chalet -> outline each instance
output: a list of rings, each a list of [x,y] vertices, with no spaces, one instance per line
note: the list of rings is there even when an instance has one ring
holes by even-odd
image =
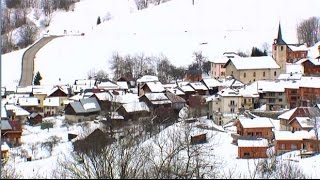
[[[255,158],[267,158],[267,148],[269,147],[268,140],[263,138],[248,138],[244,139],[238,139],[238,157],[242,159]]]
[[[139,91],[138,95],[141,97],[143,95],[149,93],[163,93],[165,90],[161,82],[147,82],[145,83],[141,86],[140,87],[138,91]]]
[[[112,103],[113,99],[115,96],[114,96],[108,91],[104,92],[102,92],[94,93],[88,96],[89,97],[95,97],[98,101],[101,108],[101,110],[111,110]],[[85,93],[84,98],[86,95]]]
[[[308,76],[313,75],[320,75],[320,58],[314,59],[316,58],[307,58],[309,59],[305,59],[305,60],[306,61],[302,62],[302,65],[304,70],[304,74]]]
[[[274,141],[275,149],[275,153],[278,155],[287,152],[295,150],[300,150],[304,148],[303,145],[303,139],[310,139],[310,133],[307,131],[301,130],[303,131],[294,131],[296,132],[288,131],[274,131],[275,137]]]
[[[135,80],[131,77],[121,77],[117,79],[117,82],[126,82],[128,84],[128,88],[132,88],[136,86],[136,84]]]
[[[284,114],[279,115],[278,118],[280,121],[280,130],[292,130],[293,127],[289,125],[289,121],[290,123],[294,118],[299,117],[315,117],[319,116],[320,111],[318,108],[314,107],[299,107],[292,109],[283,113]]]
[[[19,121],[11,120],[1,120],[1,140],[2,142],[6,142],[10,145],[12,146],[21,145],[21,141],[22,129],[21,124]]]
[[[288,125],[292,128],[289,130],[294,131],[298,131],[302,130],[309,131],[314,128],[315,124],[315,120],[313,120],[308,117],[296,117],[292,119],[292,120],[288,122]]]
[[[234,126],[238,127],[237,128],[237,134],[242,137],[253,137],[264,138],[271,142],[273,135],[272,128],[274,128],[274,126],[272,122],[271,122],[269,118],[262,117],[251,119],[249,118],[239,117],[239,119],[234,122]],[[235,138],[234,141],[236,140]]]
[[[126,93],[127,93],[129,89],[129,85],[128,82],[124,81],[117,81],[116,83],[119,87],[119,89],[125,92]]]
[[[6,108],[8,118],[11,120],[16,120],[22,122],[20,123],[25,123],[27,121],[27,117],[31,114],[29,112],[19,106],[10,104],[6,104],[8,105],[5,105],[5,110]]]
[[[235,58],[229,59],[227,63],[223,67],[226,68],[226,74],[227,76],[231,76],[231,75],[236,79],[246,84],[254,82],[258,80],[267,80],[265,79],[273,80],[277,78],[277,77],[280,73],[280,68],[279,66],[273,58],[269,56],[263,56],[259,57],[251,57]]]
[[[134,103],[129,103],[121,105],[116,111],[117,112],[127,120],[137,120],[145,118],[150,116],[150,112],[149,108],[145,102],[132,102]]]
[[[36,112],[33,112],[33,113],[29,115],[28,120],[31,125],[35,125],[41,123],[43,118],[44,117],[40,114]]]
[[[279,22],[278,35],[276,39],[275,38],[272,47],[272,56],[280,67],[281,71],[281,73],[285,73],[286,71],[286,64],[295,62],[300,59],[308,57],[307,56],[307,54],[308,50],[305,44],[287,44],[283,39],[282,37],[281,26]]]
[[[77,101],[69,103],[64,110],[65,112],[65,119],[70,122],[78,122],[94,120],[96,116],[100,113],[101,109],[99,104],[96,98],[87,98],[83,99],[80,99],[80,101]]]
[[[152,110],[153,110],[160,107],[164,107],[167,108],[171,107],[171,102],[168,98],[164,93],[146,93],[138,98],[140,102],[145,102],[151,111]]]
[[[189,112],[193,117],[197,117],[206,116],[207,114],[206,102],[206,98],[204,96],[198,95],[191,95],[188,100],[190,101],[188,103],[189,107]]]
[[[178,89],[184,93],[184,97],[187,102],[187,104],[189,104],[189,100],[190,96],[196,94],[195,88],[194,90],[189,84],[182,83],[176,88]]]
[[[184,78],[185,81],[194,82],[196,82],[201,81],[202,77],[202,72],[201,70],[193,69],[189,69],[191,70],[187,70]]]
[[[17,105],[18,105],[24,109],[31,113],[32,112],[39,112],[43,110],[39,107],[40,100],[38,98],[34,97],[19,97],[17,101]]]
[[[176,88],[170,88],[166,89],[168,93],[169,92],[170,92],[176,95],[177,96],[178,96],[184,99],[185,101],[186,99],[185,93],[181,90],[179,88],[175,87]]]
[[[55,108],[59,111],[61,109],[65,108],[65,106],[64,101],[68,100],[68,99],[71,95],[71,88],[66,86],[57,86],[53,88],[49,91],[48,92],[46,99],[48,98],[57,97],[59,98],[59,107],[56,106],[56,104],[54,105],[58,108]],[[52,107],[51,105],[51,109],[52,111]],[[48,105],[48,102],[46,102],[47,104]],[[55,101],[57,101],[56,99]],[[50,106],[46,106],[48,107]]]

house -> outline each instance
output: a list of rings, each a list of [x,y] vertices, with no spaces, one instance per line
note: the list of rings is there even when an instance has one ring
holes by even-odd
[[[55,105],[57,108],[58,112],[59,111],[58,109],[62,109],[66,107],[65,106],[64,101],[67,101],[68,99],[71,95],[71,88],[67,86],[57,86],[53,88],[49,91],[48,92],[46,99],[48,98],[57,97],[59,98],[59,107],[56,106],[56,103]],[[57,101],[56,99],[55,101]],[[48,105],[47,107],[49,107]]]
[[[146,93],[138,98],[140,102],[145,102],[151,111],[157,108],[158,108],[162,107],[167,108],[171,107],[171,102],[168,98],[164,93]]]
[[[192,82],[188,84],[196,91],[196,94],[201,95],[207,95],[209,94],[208,89],[202,82]]]
[[[17,101],[17,105],[18,105],[24,109],[31,113],[34,112],[41,112],[42,110],[39,105],[40,104],[40,100],[38,98],[34,97],[19,97]]]
[[[272,57],[268,56],[261,56],[259,57],[250,57],[232,58],[227,61],[227,62],[224,66],[225,69],[226,67],[226,76],[232,76],[236,79],[246,84],[254,82],[258,80],[267,80],[265,79],[273,80],[277,78],[277,77],[280,73],[280,67]]]
[[[216,79],[212,78],[204,78],[199,82],[202,82],[208,89],[209,96],[210,95],[212,95],[218,92],[219,90],[220,85],[221,87],[221,82]]]
[[[226,113],[229,114],[237,114],[241,108],[242,96],[239,91],[238,89],[233,89],[227,88],[220,91],[215,95],[211,96],[206,99],[208,108],[207,109],[208,116],[211,120],[212,118],[216,124],[223,125],[229,121],[231,119],[224,119],[223,120],[222,115]]]
[[[77,94],[84,90],[88,88],[93,88],[96,84],[96,80],[94,79],[77,79],[71,87],[72,88],[72,92],[75,94]]]
[[[276,39],[274,39],[272,46],[272,56],[276,61],[279,65],[281,70],[281,73],[285,73],[286,71],[286,64],[288,63],[292,63],[298,61],[299,59],[306,58],[308,50],[305,44],[287,44],[283,39],[282,37],[281,26],[279,22],[278,35]]]
[[[112,109],[110,108],[116,109],[116,107],[112,107],[112,105],[116,105],[113,102],[114,97],[117,97],[115,96],[114,96],[108,91],[104,92],[101,92],[93,93],[87,97],[95,97],[98,101],[101,108],[101,110],[106,111],[106,110],[108,111]],[[86,95],[85,93],[84,98]]]
[[[45,98],[43,105],[44,107],[43,113],[44,111],[44,116],[54,116],[58,114],[59,112],[65,108],[65,106],[63,102],[60,101],[63,100],[59,97],[49,97]]]
[[[5,143],[1,144],[1,160],[4,159],[8,159],[9,157],[9,151],[10,147],[6,144],[8,143]]]
[[[182,109],[182,108],[186,106],[186,100],[181,97],[176,95],[173,93],[169,91],[166,91],[165,94],[171,102],[171,106],[174,110],[178,111]]]
[[[40,114],[36,112],[34,112],[30,114],[28,118],[28,120],[31,125],[35,125],[41,123],[43,118],[44,117]]]
[[[305,59],[305,61],[301,63],[302,65],[304,70],[304,74],[307,76],[311,76],[311,75],[315,76],[319,76],[320,74],[320,58],[307,58],[309,59]]]
[[[189,69],[191,70],[186,70],[186,72],[184,78],[185,81],[194,82],[201,81],[202,77],[202,71],[197,69]]]
[[[17,105],[16,105],[9,104],[5,105],[5,110],[6,108],[8,118],[11,120],[15,120],[19,121],[23,124],[27,121],[27,117],[31,114],[29,112]]]
[[[267,158],[267,149],[269,145],[268,142],[268,140],[263,138],[247,138],[245,139],[238,139],[238,157],[242,159],[255,158]]]
[[[117,112],[127,120],[136,120],[143,119],[150,116],[150,110],[146,103],[144,102],[132,102],[134,103],[129,103],[121,105],[116,111]]]
[[[206,116],[207,114],[206,102],[206,98],[204,96],[200,95],[191,95],[188,100],[190,101],[188,103],[189,107],[189,113],[192,115],[190,116],[197,117]]]
[[[22,129],[21,124],[19,121],[13,120],[1,120],[1,140],[2,142],[6,142],[10,145],[12,146],[21,145],[21,141]]]
[[[109,79],[104,79],[106,80],[97,81],[96,86],[98,89],[111,90],[119,90],[120,87],[119,86],[116,82],[112,81]]]
[[[216,78],[218,78],[225,77],[225,73],[226,69],[224,67],[225,63],[231,58],[237,58],[241,57],[237,54],[233,52],[226,52],[222,54],[224,55],[220,57],[216,57],[209,60],[211,69],[210,71],[211,77]]]
[[[147,82],[142,85],[139,86],[138,92],[138,96],[140,97],[145,94],[148,93],[161,93],[165,91],[165,90],[161,82],[157,81],[152,81],[154,82]]]
[[[309,131],[315,127],[315,120],[310,119],[310,117],[297,117],[293,118],[290,122],[289,120],[288,125],[292,128],[289,130],[294,131],[298,131],[302,130]]]
[[[65,117],[66,121],[73,122],[78,122],[94,120],[96,116],[100,113],[101,109],[99,104],[96,98],[86,98],[84,99],[80,99],[80,101],[77,101],[69,103],[64,110],[65,112]]]
[[[318,117],[320,112],[320,110],[316,107],[296,107],[296,108],[289,110],[278,116],[278,118],[280,121],[280,130],[285,130],[287,131],[292,130],[293,127],[289,125],[289,121],[290,123],[294,118],[299,117],[310,117],[310,118],[314,117]]]
[[[294,131],[296,132],[288,131],[274,131],[275,136],[274,143],[275,147],[275,151],[276,155],[279,155],[283,153],[295,150],[300,150],[304,149],[303,144],[303,139],[310,139],[310,133],[307,131],[301,130],[303,131]]]
[[[129,85],[127,81],[116,81],[116,83],[119,87],[119,89],[125,92],[126,93],[127,93],[129,89]]]
[[[44,100],[47,96],[48,91],[49,91],[54,87],[50,86],[45,86],[36,85],[32,86],[32,96],[38,98],[39,100],[39,105],[40,109],[43,109],[43,104]]]
[[[273,138],[273,133],[272,128],[274,128],[274,126],[270,119],[265,117],[257,117],[253,119],[247,118],[240,116],[239,119],[234,122],[234,126],[238,127],[237,128],[237,134],[241,136],[242,137],[254,137],[263,138],[267,139],[270,143]]]

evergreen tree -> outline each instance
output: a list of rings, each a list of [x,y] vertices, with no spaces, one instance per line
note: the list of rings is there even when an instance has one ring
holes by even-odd
[[[98,16],[97,23],[98,26],[101,22],[100,16]]]
[[[40,85],[40,80],[41,82],[42,78],[39,71],[38,71],[35,76],[34,78],[33,85]]]
[[[265,50],[263,51],[256,47],[253,47],[252,50],[251,57],[263,56],[267,56],[267,51]]]

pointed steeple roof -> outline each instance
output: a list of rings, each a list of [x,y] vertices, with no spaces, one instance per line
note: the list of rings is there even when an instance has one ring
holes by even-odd
[[[278,35],[276,43],[277,41],[277,45],[286,45],[286,42],[282,39],[282,35],[280,22],[279,21]]]

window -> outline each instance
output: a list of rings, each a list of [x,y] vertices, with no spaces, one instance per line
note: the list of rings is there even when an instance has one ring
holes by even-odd
[[[234,113],[234,108],[230,108],[230,112],[233,113]]]
[[[283,50],[283,46],[280,46],[281,50],[282,52]]]
[[[265,77],[265,72],[263,72],[263,77]]]
[[[275,72],[274,70],[274,76],[278,75],[277,74],[276,70]]]
[[[246,78],[246,73],[244,73],[244,78]]]
[[[274,46],[274,50],[278,49],[276,48],[278,47]]]
[[[297,149],[297,145],[295,144],[291,144],[291,150],[296,150]]]
[[[234,100],[231,100],[230,103],[230,105],[235,105],[235,104]]]
[[[282,102],[282,99],[280,97],[279,102]]]
[[[222,69],[224,65],[221,65],[221,67]]]
[[[282,95],[284,94],[281,92],[278,93],[280,97]]]
[[[233,75],[233,71],[231,71],[231,75]]]
[[[244,104],[248,103],[247,102],[246,103],[247,99],[244,99]]]
[[[256,132],[256,136],[262,136],[262,132]]]
[[[256,77],[256,72],[253,72],[253,77]]]
[[[284,150],[285,148],[285,144],[281,144],[280,147],[280,149]]]
[[[244,155],[245,158],[249,158],[250,157],[250,153],[249,152],[245,152]]]

